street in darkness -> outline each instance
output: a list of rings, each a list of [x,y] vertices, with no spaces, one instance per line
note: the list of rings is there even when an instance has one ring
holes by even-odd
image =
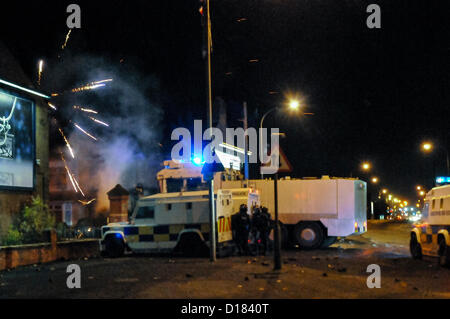
[[[156,299],[160,303],[144,313],[167,308],[186,318],[255,314],[264,319],[280,316],[285,304],[294,307],[297,318],[305,315],[298,299],[320,299],[320,303],[341,301],[324,299],[395,299],[450,299],[450,62],[448,3],[420,1],[264,0],[55,1],[6,1],[2,6],[0,49],[0,297],[9,306],[12,299]],[[352,304],[341,308],[344,315],[359,316],[377,310],[386,311],[384,304],[355,311]],[[429,308],[413,303],[396,309]],[[126,309],[130,317],[139,312],[131,306]],[[218,298],[231,304],[212,304]]]
[[[272,272],[273,262],[272,256],[260,257],[241,257],[221,258],[213,265],[205,258],[187,258],[163,256],[128,256],[116,259],[98,258],[31,266],[0,273],[0,295],[9,298],[165,298],[191,299],[228,298],[234,299],[295,298],[450,298],[450,274],[447,269],[441,269],[433,259],[423,261],[411,260],[408,249],[408,237],[411,224],[378,222],[369,224],[369,231],[361,236],[351,236],[325,250],[313,251],[301,251],[294,249],[283,251],[283,269],[278,272]],[[68,289],[66,285],[66,266],[71,263],[80,264],[82,276],[82,284],[80,289]],[[366,282],[369,275],[366,271],[369,264],[378,264],[381,268],[381,288],[368,289]]]

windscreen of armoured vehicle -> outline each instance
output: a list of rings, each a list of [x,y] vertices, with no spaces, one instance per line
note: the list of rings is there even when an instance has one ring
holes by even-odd
[[[139,206],[136,211],[135,214],[134,219],[138,220],[147,219],[154,219],[155,211],[155,207],[153,206]]]

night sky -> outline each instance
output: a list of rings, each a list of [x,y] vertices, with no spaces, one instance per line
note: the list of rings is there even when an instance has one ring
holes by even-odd
[[[272,107],[283,104],[289,92],[305,98],[305,112],[314,112],[314,116],[288,116],[282,112],[270,114],[265,122],[265,127],[277,127],[288,135],[280,144],[295,168],[290,176],[359,176],[367,180],[358,168],[363,160],[372,162],[374,175],[380,178],[380,186],[413,200],[416,184],[431,186],[434,160],[437,175],[446,175],[445,151],[449,146],[449,138],[450,72],[449,11],[444,1],[388,1],[324,0],[219,1],[211,0],[213,51],[213,97],[223,97],[228,107],[228,126],[238,126],[243,101],[248,101],[250,126],[258,126],[261,115]],[[202,36],[198,1],[130,1],[76,1],[82,12],[82,30],[73,30],[65,54],[86,54],[105,57],[126,68],[139,70],[158,79],[161,88],[157,98],[164,111],[164,150],[168,159],[170,152],[170,133],[176,126],[192,127],[194,119],[206,119],[204,63],[201,56]],[[38,59],[56,59],[66,34],[66,6],[74,1],[47,1],[38,3],[27,1],[9,5],[2,13],[0,40],[11,50],[29,76],[34,79]],[[381,6],[382,29],[368,29],[366,25],[366,8],[372,2]],[[428,139],[436,144],[433,156],[423,154],[420,150],[421,142]]]

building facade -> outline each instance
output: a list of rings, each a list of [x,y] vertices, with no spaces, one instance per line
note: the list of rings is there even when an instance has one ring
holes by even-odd
[[[32,196],[41,198],[48,203],[49,167],[49,126],[47,101],[49,97],[39,92],[25,74],[19,64],[4,45],[0,42],[0,235],[4,234],[13,218],[22,209],[24,205],[30,202]]]

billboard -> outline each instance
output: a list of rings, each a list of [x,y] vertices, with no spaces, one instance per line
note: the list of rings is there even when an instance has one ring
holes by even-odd
[[[35,146],[34,134],[35,130],[34,125],[34,102],[4,90],[0,88],[0,188],[21,189],[32,189],[34,186],[34,174]]]

